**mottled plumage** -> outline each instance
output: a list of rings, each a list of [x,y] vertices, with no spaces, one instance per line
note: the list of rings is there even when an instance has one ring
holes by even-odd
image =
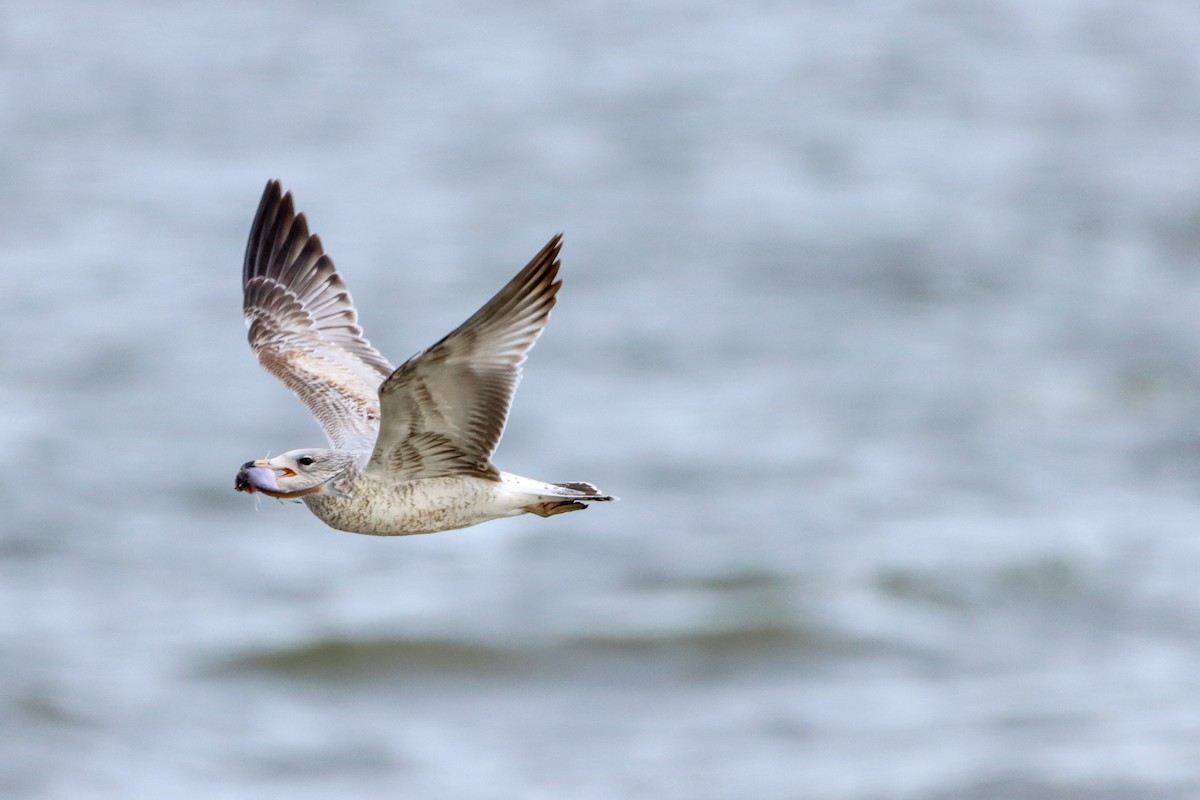
[[[503,431],[524,358],[545,326],[558,290],[560,235],[555,237],[494,297],[453,332],[395,369],[363,336],[350,295],[316,235],[310,235],[304,215],[295,213],[291,196],[275,180],[268,183],[250,232],[243,271],[244,307],[250,345],[263,367],[284,382],[310,410],[329,438],[331,449],[298,450],[244,464],[235,481],[235,489],[283,498],[301,498],[315,514],[332,527],[357,533],[392,535],[435,532],[528,512],[546,516],[581,509],[589,502],[613,500],[584,482],[546,483],[499,471],[490,460]]]

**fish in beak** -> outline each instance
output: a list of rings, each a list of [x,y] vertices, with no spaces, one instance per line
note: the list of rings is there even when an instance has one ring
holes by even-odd
[[[264,459],[244,463],[235,480],[235,490],[249,493],[262,492],[271,496],[285,496],[288,494],[278,485],[278,478],[295,476],[295,472],[288,468],[274,466]]]

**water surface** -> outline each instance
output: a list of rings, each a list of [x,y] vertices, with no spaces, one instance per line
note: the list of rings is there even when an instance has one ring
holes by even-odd
[[[680,3],[250,4],[52,3],[11,13],[0,31],[0,271],[0,437],[5,463],[0,569],[0,794],[19,798],[257,797],[1017,799],[1190,798],[1200,794],[1200,539],[1200,160],[1200,11],[1183,1],[1130,6],[1000,0],[973,4]],[[498,459],[504,469],[551,480],[591,479],[623,502],[549,520],[522,518],[430,537],[375,539],[331,532],[301,508],[234,494],[231,480],[245,459],[322,441],[302,407],[253,362],[240,317],[240,251],[266,178],[282,178],[345,274],[372,342],[397,363],[461,322],[556,232],[565,230],[564,289],[547,333],[533,352]]]

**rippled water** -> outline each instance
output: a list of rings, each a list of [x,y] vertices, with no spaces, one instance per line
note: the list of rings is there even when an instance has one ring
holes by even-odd
[[[23,798],[410,796],[460,798],[1191,798],[1200,794],[1200,427],[1200,12],[1194,4],[1000,1],[983,3],[331,4],[52,4],[10,11],[0,31],[0,182],[2,531],[0,547],[0,795]],[[345,273],[372,341],[396,363],[462,321],[558,230],[566,230],[563,295],[528,367],[498,460],[505,469],[550,480],[591,479],[623,502],[549,520],[521,518],[443,535],[386,540],[335,533],[298,508],[233,493],[236,466],[263,453],[322,442],[302,407],[255,364],[244,342],[238,282],[243,241],[266,178],[282,178]]]

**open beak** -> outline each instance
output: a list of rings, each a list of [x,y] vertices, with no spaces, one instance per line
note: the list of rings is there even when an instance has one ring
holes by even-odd
[[[250,493],[258,491],[273,497],[286,497],[291,495],[281,488],[278,483],[279,478],[293,477],[297,474],[289,468],[274,466],[264,459],[244,463],[235,480],[235,490]]]

